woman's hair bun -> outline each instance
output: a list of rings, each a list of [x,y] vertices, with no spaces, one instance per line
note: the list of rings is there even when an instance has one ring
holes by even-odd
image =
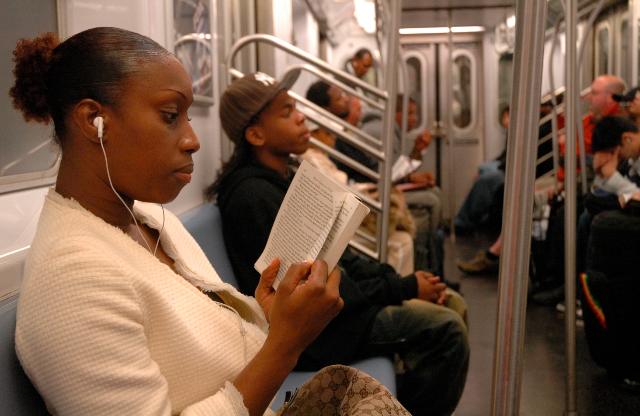
[[[19,41],[13,53],[15,65],[13,73],[15,77],[15,85],[11,88],[9,93],[13,100],[14,107],[22,112],[26,121],[33,120],[40,122],[49,123],[51,116],[47,96],[46,78],[51,62],[54,48],[59,44],[58,37],[53,33],[45,33],[33,39],[23,39]]]

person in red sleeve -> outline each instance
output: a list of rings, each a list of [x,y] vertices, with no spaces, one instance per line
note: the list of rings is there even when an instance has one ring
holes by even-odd
[[[585,146],[585,151],[587,155],[592,155],[591,144],[592,135],[595,124],[601,119],[606,116],[620,115],[621,110],[620,105],[614,98],[614,94],[623,94],[626,87],[624,81],[620,78],[616,76],[607,74],[596,77],[591,85],[591,90],[585,98],[589,105],[589,113],[582,118],[583,126]],[[565,155],[565,136],[563,133],[559,138],[560,154]],[[564,167],[560,166],[557,174],[559,182],[564,182]],[[579,156],[578,146],[576,151]]]

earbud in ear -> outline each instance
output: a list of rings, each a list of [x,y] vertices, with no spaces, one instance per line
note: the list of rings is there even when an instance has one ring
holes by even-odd
[[[93,121],[93,125],[97,128],[98,132],[98,137],[101,141],[103,137],[103,130],[104,122],[103,117],[99,116],[97,116]]]

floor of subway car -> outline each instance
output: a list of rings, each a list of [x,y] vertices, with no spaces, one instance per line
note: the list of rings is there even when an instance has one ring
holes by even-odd
[[[459,416],[486,416],[490,414],[495,329],[496,323],[498,278],[497,274],[491,275],[467,276],[458,270],[455,263],[457,258],[471,258],[479,248],[488,247],[489,239],[478,235],[470,237],[458,237],[454,245],[449,237],[445,243],[445,273],[448,279],[461,282],[461,290],[468,304],[469,316],[471,356],[469,373],[464,393],[455,414]],[[529,303],[527,309],[524,368],[519,414],[528,416],[564,414],[565,401],[564,316],[553,307],[544,307]],[[640,415],[640,393],[632,393],[618,387],[608,378],[606,371],[597,366],[590,358],[583,327],[577,326],[577,402],[579,415]]]

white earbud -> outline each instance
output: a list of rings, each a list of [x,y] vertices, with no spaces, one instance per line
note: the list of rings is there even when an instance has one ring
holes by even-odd
[[[97,128],[98,132],[98,137],[101,141],[103,138],[103,128],[104,124],[103,117],[99,116],[97,116],[93,121],[93,125]]]

